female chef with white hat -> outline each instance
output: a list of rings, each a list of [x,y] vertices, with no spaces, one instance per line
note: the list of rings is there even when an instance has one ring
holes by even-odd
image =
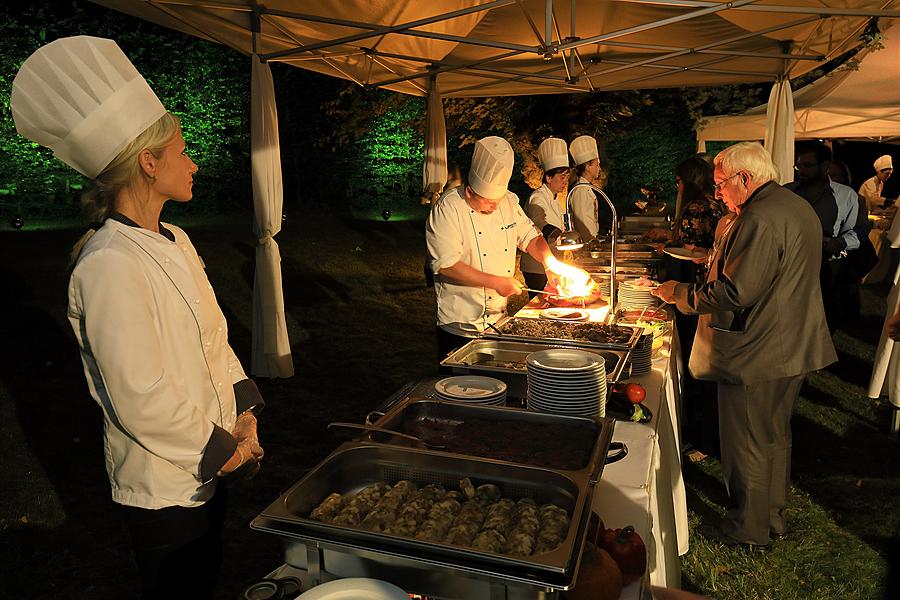
[[[893,170],[891,155],[883,155],[874,161],[875,175],[863,183],[858,192],[859,196],[865,199],[869,213],[885,208],[885,199],[883,196],[884,183],[891,177]]]
[[[167,112],[141,75],[112,40],[81,36],[56,40],[38,50],[24,62],[12,85],[11,109],[19,134],[52,149],[58,158],[94,181],[94,188],[81,199],[97,226],[76,244],[68,292],[68,317],[78,342],[90,393],[103,410],[106,463],[114,501],[120,504],[133,541],[144,594],[147,598],[211,597],[221,559],[226,489],[217,483],[220,475],[253,473],[264,453],[258,442],[255,412],[264,404],[254,383],[248,379],[227,340],[227,326],[196,250],[182,229],[158,220],[165,201],[188,202],[192,196],[192,177],[198,168],[186,154],[178,118]]]
[[[596,237],[599,231],[598,205],[597,198],[593,191],[587,187],[580,187],[573,191],[569,200],[569,207],[574,227],[585,242]],[[569,149],[575,165],[575,175],[578,183],[592,183],[599,177],[600,167],[598,147],[594,137],[587,135],[583,135],[574,139],[571,143]]]
[[[506,314],[507,297],[519,293],[523,287],[514,277],[517,248],[527,253],[542,265],[551,256],[550,247],[519,206],[518,197],[507,189],[514,162],[514,153],[508,142],[501,137],[489,136],[476,142],[467,179],[462,185],[444,194],[435,204],[426,223],[426,241],[435,278],[438,346],[440,358],[475,337]]]
[[[538,154],[543,171],[542,185],[531,194],[524,208],[526,214],[540,231],[549,244],[551,237],[563,230],[563,216],[564,210],[557,198],[558,195],[566,191],[569,173],[569,157],[567,143],[559,138],[551,137],[544,140],[538,147]],[[543,265],[526,253],[520,258],[520,265],[527,287],[533,290],[542,290],[546,286],[547,278]],[[528,295],[532,297],[538,292],[532,291]]]

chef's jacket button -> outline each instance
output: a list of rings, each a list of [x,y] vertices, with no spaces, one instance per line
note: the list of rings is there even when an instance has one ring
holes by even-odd
[[[483,233],[479,231],[478,234],[480,235]]]
[[[217,382],[217,387],[221,387],[222,385],[222,383],[221,382]]]
[[[484,253],[483,256],[486,257],[487,255],[488,254]]]
[[[509,270],[506,272],[510,273],[512,271]]]
[[[504,249],[505,252],[508,252],[508,249]]]
[[[199,304],[200,302],[200,300],[199,299],[195,299],[194,302],[195,304]]]
[[[223,328],[222,327],[218,327],[217,330],[218,332],[222,332],[223,330]]]
[[[170,259],[166,258],[164,259],[164,263],[168,264],[170,261]]]

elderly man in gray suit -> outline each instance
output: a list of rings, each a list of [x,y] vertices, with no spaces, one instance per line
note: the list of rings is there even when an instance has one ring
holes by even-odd
[[[715,159],[715,193],[735,214],[730,221],[723,219],[708,259],[708,275],[702,285],[665,281],[654,293],[665,302],[675,304],[680,311],[700,315],[688,368],[696,378],[717,381],[723,478],[729,495],[729,508],[722,525],[722,541],[752,550],[764,550],[772,537],[785,535],[785,506],[790,474],[791,437],[790,422],[792,409],[806,374],[824,367],[837,359],[826,324],[818,276],[822,250],[822,226],[808,202],[775,183],[778,172],[764,148],[757,143],[739,143],[724,150]]]

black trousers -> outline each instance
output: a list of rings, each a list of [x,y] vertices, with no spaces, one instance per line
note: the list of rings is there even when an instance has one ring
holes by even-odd
[[[213,497],[202,506],[190,508],[182,507],[169,507],[155,510],[124,506],[124,517],[131,535],[144,598],[149,599],[194,598],[213,598],[215,584],[222,560],[222,536],[227,504],[228,489],[220,482]]]
[[[792,440],[790,425],[791,413],[806,375],[790,377],[744,385],[717,383],[722,472],[729,498],[729,506],[722,528],[724,533],[738,541],[764,545],[768,543],[770,534],[783,534],[785,530],[785,509],[789,482]]]

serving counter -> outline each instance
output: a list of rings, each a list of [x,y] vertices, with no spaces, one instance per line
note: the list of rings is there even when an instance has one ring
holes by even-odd
[[[623,460],[607,463],[594,487],[589,507],[601,517],[607,529],[632,525],[646,543],[648,555],[648,574],[624,589],[621,598],[628,600],[650,598],[649,585],[680,588],[680,566],[678,557],[688,550],[688,528],[684,485],[682,481],[677,420],[679,357],[674,327],[668,327],[648,373],[631,377],[627,381],[641,384],[646,390],[645,404],[652,412],[653,418],[644,424],[619,419],[612,430],[612,442],[625,442],[628,452]],[[428,593],[430,598],[464,600],[558,599],[561,595],[541,577],[526,577],[528,568],[518,577],[512,571],[499,578],[481,563],[468,564],[461,556],[456,564],[439,557],[430,569],[422,567],[429,557],[400,552],[409,548],[361,552],[354,541],[312,535],[307,531],[298,531],[295,536],[301,542],[286,540],[286,564],[269,575],[299,577],[307,587],[330,579],[359,576],[380,578],[402,586],[412,592]],[[394,407],[415,398],[435,397],[434,383],[441,377],[429,377],[408,384],[387,399],[378,410],[387,414]],[[518,312],[517,317],[537,317],[541,309],[539,300],[535,300]],[[586,308],[590,321],[603,321],[607,314],[607,307]],[[510,406],[521,400],[510,395]]]

